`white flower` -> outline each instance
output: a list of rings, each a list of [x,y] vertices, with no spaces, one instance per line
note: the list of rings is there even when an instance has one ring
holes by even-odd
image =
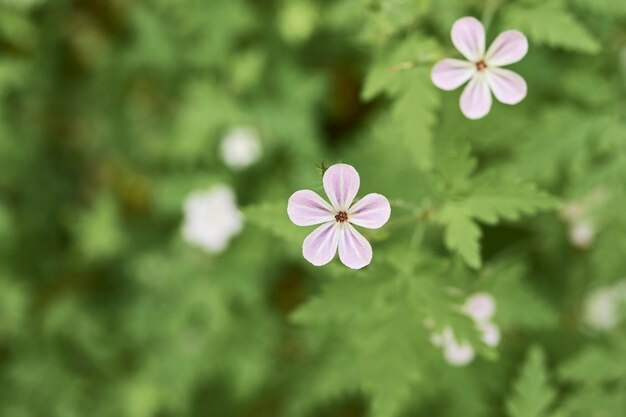
[[[453,330],[449,327],[445,327],[441,333],[433,333],[431,336],[431,341],[433,345],[443,348],[443,354],[446,361],[450,364],[456,366],[463,366],[468,364],[475,358],[475,352],[473,348],[470,344],[465,342],[461,343],[456,340]]]
[[[496,324],[492,323],[486,323],[480,326],[480,329],[482,333],[482,339],[485,344],[491,347],[495,347],[498,346],[501,337],[499,328]]]
[[[467,299],[462,310],[478,324],[484,324],[490,321],[494,316],[496,309],[496,303],[494,299],[490,294],[484,293],[475,293]]]
[[[221,143],[221,155],[225,164],[231,168],[239,170],[249,166],[258,160],[261,154],[261,145],[258,136],[254,130],[249,128],[240,127],[232,130],[224,137]]]
[[[194,192],[187,197],[184,203],[184,223],[182,227],[183,236],[186,241],[201,248],[210,253],[215,253],[223,251],[232,237],[241,231],[243,223],[243,218],[236,205],[235,196],[232,190],[224,185],[217,185],[206,191]]]
[[[620,308],[626,307],[626,281],[614,286],[601,288],[594,291],[588,296],[584,304],[583,321],[590,328],[597,331],[606,331],[615,328],[619,323],[622,318],[620,315]]]
[[[487,50],[486,47],[485,31],[481,22],[472,17],[464,17],[457,20],[452,27],[451,34],[452,41],[457,50],[463,54],[466,60],[453,59],[447,58],[440,61],[435,65],[432,71],[432,81],[438,87],[444,90],[454,90],[469,81],[461,96],[460,104],[463,114],[470,119],[480,119],[488,113],[492,104],[492,93],[500,103],[511,105],[516,104],[523,100],[527,93],[527,85],[523,78],[516,73],[500,67],[518,62],[525,56],[528,50],[528,42],[524,34],[518,31],[510,30],[499,34]]]
[[[473,348],[470,344],[466,343],[459,343],[455,340],[453,340],[446,344],[444,348],[444,357],[449,364],[456,366],[464,366],[472,362],[475,356],[475,352]]]
[[[367,194],[354,204],[354,200],[360,187],[360,177],[355,168],[346,164],[335,164],[325,172],[322,180],[325,191],[330,201],[330,204],[312,190],[298,190],[289,198],[287,212],[291,221],[298,226],[320,225],[304,239],[303,246],[303,255],[312,265],[320,266],[329,263],[335,256],[337,252],[342,263],[352,269],[360,269],[370,264],[373,256],[372,248],[367,240],[352,224],[369,229],[379,229],[389,220],[391,212],[390,204],[386,197],[375,193]]]
[[[582,249],[586,249],[590,246],[593,241],[595,235],[595,231],[593,227],[590,223],[586,221],[582,221],[573,225],[570,229],[569,238],[571,244],[577,248]]]

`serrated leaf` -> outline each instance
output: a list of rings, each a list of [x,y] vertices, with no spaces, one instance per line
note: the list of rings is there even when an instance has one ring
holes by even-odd
[[[511,6],[504,9],[503,22],[503,27],[522,31],[535,43],[582,53],[594,54],[600,51],[600,44],[576,18],[570,11],[566,9],[561,1],[553,0],[540,3],[533,7],[529,8],[517,6]]]
[[[597,384],[610,382],[626,375],[626,355],[608,349],[602,348],[591,347],[567,362],[561,368],[559,373],[562,378],[584,384]]]
[[[411,163],[423,170],[427,170],[432,167],[433,139],[433,128],[436,121],[436,111],[440,104],[440,96],[430,78],[430,67],[421,63],[425,57],[433,55],[434,43],[428,39],[410,38],[401,43],[393,52],[380,57],[367,75],[362,95],[365,100],[369,100],[380,94],[385,94],[396,99],[391,107],[389,137],[383,138],[388,146],[403,149]],[[408,64],[408,69],[402,66]]]
[[[555,389],[549,384],[548,375],[545,363],[545,356],[542,350],[537,347],[532,347],[527,355],[527,358],[515,383],[513,395],[507,403],[507,409],[509,417],[546,417],[550,415],[548,411],[552,404],[556,396]]]
[[[530,215],[544,209],[555,207],[557,201],[546,193],[538,189],[534,184],[510,182],[505,182],[493,175],[477,179],[477,184],[464,203],[473,217],[488,224],[495,224],[501,219],[512,221],[518,219],[523,215]]]
[[[481,264],[479,240],[482,234],[476,222],[472,220],[470,212],[465,207],[457,205],[448,205],[442,211],[438,218],[440,222],[444,224],[445,228],[445,241],[446,245],[450,250],[458,252],[468,265],[474,268],[479,268]]]

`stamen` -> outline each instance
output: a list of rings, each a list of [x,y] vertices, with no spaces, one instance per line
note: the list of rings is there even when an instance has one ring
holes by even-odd
[[[336,222],[341,223],[345,222],[348,220],[348,216],[347,212],[343,211],[339,211],[335,216]]]
[[[478,71],[482,71],[487,68],[487,64],[482,60],[477,62],[475,64]]]

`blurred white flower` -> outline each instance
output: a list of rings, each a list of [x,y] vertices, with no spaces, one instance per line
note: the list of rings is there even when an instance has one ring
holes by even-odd
[[[605,331],[613,329],[618,325],[622,318],[620,309],[626,307],[626,282],[622,282],[614,286],[601,288],[596,290],[589,294],[584,304],[583,317],[583,322],[592,329],[598,331]]]
[[[444,348],[444,357],[449,364],[456,366],[463,366],[469,364],[473,360],[475,356],[475,352],[473,348],[470,344],[466,343],[458,343],[455,339],[447,343]]]
[[[186,197],[184,204],[184,222],[182,228],[183,237],[187,242],[203,249],[207,252],[214,253],[223,251],[232,237],[241,231],[243,224],[243,218],[237,207],[235,195],[231,189],[224,185],[217,185],[206,191],[194,192]]]
[[[481,334],[483,343],[491,347],[495,347],[499,344],[501,336],[499,327],[491,321],[496,311],[496,302],[493,296],[487,293],[481,292],[470,296],[462,307],[461,311],[473,320]],[[443,348],[444,357],[449,364],[457,366],[462,366],[471,362],[475,356],[475,351],[472,345],[466,342],[459,342],[456,338],[452,329],[448,325],[439,333],[432,333],[430,339],[432,344],[437,347]],[[432,329],[433,325],[430,321],[424,324]]]
[[[494,298],[490,294],[484,293],[475,293],[467,299],[463,307],[463,311],[478,324],[484,324],[490,321],[494,316],[496,309],[496,303]]]
[[[468,343],[459,343],[456,339],[453,330],[449,327],[445,327],[441,333],[433,333],[431,336],[431,343],[437,347],[443,348],[443,354],[446,361],[450,364],[456,366],[463,366],[468,364],[475,358],[475,352],[472,346]]]
[[[590,222],[585,221],[581,221],[583,222],[576,223],[571,226],[569,235],[570,243],[577,248],[581,249],[585,249],[589,247],[593,240],[595,235],[595,231],[593,227]]]
[[[492,323],[487,323],[479,327],[482,332],[482,339],[485,344],[491,347],[494,347],[498,346],[501,337],[499,328],[496,324]]]
[[[223,139],[221,143],[221,156],[225,164],[231,168],[239,170],[249,166],[258,160],[262,152],[260,140],[256,132],[250,128],[240,127],[231,130]]]

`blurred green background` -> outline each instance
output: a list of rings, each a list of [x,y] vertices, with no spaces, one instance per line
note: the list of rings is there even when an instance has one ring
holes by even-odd
[[[617,0],[0,0],[0,417],[159,417],[182,416],[241,417],[384,417],[405,416],[614,417],[626,416],[626,289],[626,2]],[[340,161],[355,166],[361,175],[361,196],[373,191],[386,195],[392,203],[392,219],[383,229],[364,232],[375,250],[372,265],[361,271],[350,271],[337,261],[316,269],[301,257],[301,241],[310,230],[290,224],[286,214],[287,199],[297,189],[321,190],[322,169]],[[488,24],[488,43],[501,31],[517,28],[530,38],[529,56],[512,68],[528,81],[528,97],[516,107],[495,103],[489,115],[480,121],[465,120],[458,107],[459,92],[441,92],[430,83],[431,66],[442,57],[458,57],[448,36],[453,21],[469,14]],[[461,306],[475,293],[486,293],[495,300],[500,344],[489,346]],[[430,337],[448,328],[477,355],[473,361],[458,366],[446,359]],[[191,196],[226,189],[211,209],[219,215],[192,224],[186,206]],[[211,250],[184,234],[185,223],[207,228],[222,249]]]

